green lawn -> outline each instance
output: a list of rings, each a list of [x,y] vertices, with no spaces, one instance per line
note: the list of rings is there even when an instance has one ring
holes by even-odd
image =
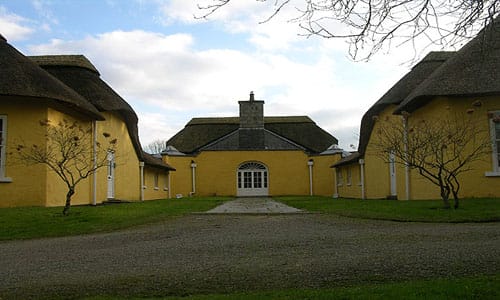
[[[0,240],[25,239],[73,235],[111,231],[149,223],[157,222],[167,218],[193,212],[204,212],[232,198],[215,197],[213,198],[191,198],[175,199],[97,206],[76,206],[71,208],[69,217],[61,214],[62,208],[46,208],[40,207],[18,208],[0,208]],[[303,197],[279,197],[275,199],[291,206],[313,212],[318,212],[358,218],[379,219],[401,221],[439,222],[481,222],[500,221],[500,199],[466,199],[461,202],[461,209],[443,209],[441,201],[407,201],[334,199],[330,197]]]
[[[77,206],[71,207],[69,216],[63,216],[61,207],[48,208],[40,207],[12,208],[0,208],[0,240],[25,239],[74,235],[117,230],[143,224],[157,222],[169,217],[178,216],[188,213],[206,211],[228,200],[228,198],[186,198],[106,205],[94,206]]]
[[[221,300],[238,299],[242,300],[267,299],[350,299],[409,299],[407,300],[418,299],[500,299],[500,275],[492,275],[490,276],[485,276],[466,278],[415,280],[396,283],[385,283],[334,288],[328,289],[323,288],[317,289],[308,289],[273,291],[263,291],[231,294],[197,295],[182,297],[148,298],[124,298],[127,299],[153,299],[176,300],[186,299],[193,300]],[[84,298],[87,300],[105,300],[124,299],[123,297],[102,296],[98,297]]]
[[[416,200],[412,201],[378,200],[340,199],[336,199],[329,197],[276,197],[275,199],[288,205],[294,207],[312,212],[330,213],[345,216],[357,218],[376,219],[400,221],[431,222],[487,222],[500,221],[500,199],[465,199],[461,200],[461,207],[457,209],[444,209],[443,204],[441,200]]]

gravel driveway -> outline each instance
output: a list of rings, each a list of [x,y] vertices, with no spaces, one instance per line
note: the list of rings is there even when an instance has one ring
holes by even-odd
[[[411,278],[455,276],[498,273],[500,269],[500,223],[459,224],[403,223],[352,219],[320,214],[294,214],[287,215],[191,215],[173,219],[157,224],[113,233],[23,241],[0,242],[0,299],[52,298],[56,295],[66,298],[109,293],[127,295],[184,295],[192,293],[241,291],[255,289],[273,289],[303,287],[320,287]]]

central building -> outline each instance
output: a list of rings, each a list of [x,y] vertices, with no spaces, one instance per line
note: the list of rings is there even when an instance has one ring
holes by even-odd
[[[239,117],[207,118],[194,118],[179,132],[167,141],[167,148],[162,154],[164,161],[169,163],[178,170],[171,177],[171,192],[179,197],[188,195],[205,196],[240,196],[317,195],[332,196],[334,192],[332,164],[340,159],[341,150],[336,146],[338,142],[336,138],[318,126],[308,116],[264,117],[264,101],[255,99],[252,91],[249,100],[239,102]]]

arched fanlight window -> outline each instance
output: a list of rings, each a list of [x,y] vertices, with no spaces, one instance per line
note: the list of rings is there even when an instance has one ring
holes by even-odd
[[[239,170],[266,170],[266,167],[263,165],[259,163],[255,162],[250,162],[242,164],[239,168]]]

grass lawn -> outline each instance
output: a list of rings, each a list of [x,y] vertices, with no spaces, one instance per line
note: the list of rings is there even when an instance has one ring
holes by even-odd
[[[75,206],[71,208],[69,216],[62,216],[62,208],[58,207],[54,208],[32,207],[26,208],[0,208],[0,240],[24,239],[75,235],[116,230],[144,224],[157,222],[169,217],[182,215],[188,213],[206,211],[230,199],[221,197],[208,198],[190,198],[149,201],[138,203],[128,203],[115,205],[87,206]],[[441,201],[407,201],[334,199],[330,197],[302,197],[276,197],[275,199],[291,206],[313,212],[328,213],[357,218],[378,219],[400,221],[438,222],[481,222],[500,221],[500,199],[466,199],[461,201],[461,209],[443,209]]]
[[[444,209],[443,204],[441,200],[415,200],[411,201],[379,200],[337,199],[329,197],[312,197],[276,197],[275,199],[288,205],[294,207],[312,212],[330,213],[348,217],[400,221],[431,222],[487,222],[500,221],[500,199],[464,199],[460,201],[461,206],[457,209]]]
[[[27,239],[34,238],[64,236],[111,231],[148,223],[158,222],[168,217],[179,216],[188,213],[206,211],[228,200],[228,198],[217,198],[186,198],[106,205],[94,206],[77,206],[71,207],[69,216],[62,216],[62,207],[54,207],[50,208],[38,207],[16,208],[0,208],[0,240]]]
[[[326,289],[327,288],[272,291],[263,291],[231,294],[197,295],[182,297],[148,298],[124,298],[127,299],[150,299],[179,300],[183,299],[198,300],[220,300],[239,299],[243,300],[264,299],[380,299],[472,299],[500,299],[500,275],[493,275],[489,276],[485,276],[465,278],[444,279],[422,280],[415,280],[396,283],[385,283]],[[124,299],[123,297],[102,296],[98,297],[84,298],[87,300],[105,300]]]

